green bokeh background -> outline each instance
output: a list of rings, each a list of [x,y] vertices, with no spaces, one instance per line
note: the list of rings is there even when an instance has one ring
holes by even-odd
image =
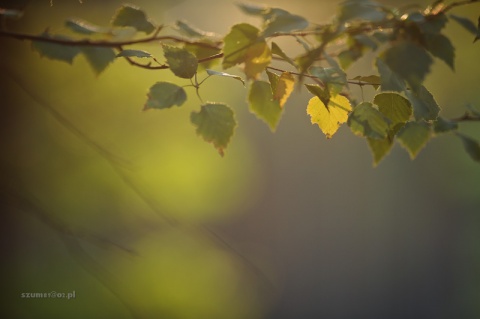
[[[5,281],[2,290],[6,317],[17,318],[383,318],[474,318],[480,316],[480,167],[466,155],[458,138],[443,135],[430,141],[414,162],[399,146],[375,169],[365,140],[352,135],[345,125],[330,141],[310,121],[305,110],[310,95],[306,92],[293,92],[277,131],[272,135],[267,126],[248,112],[245,88],[235,80],[210,78],[201,89],[203,100],[225,102],[235,110],[239,126],[224,158],[197,136],[188,114],[201,106],[193,90],[187,88],[188,102],[178,109],[142,111],[148,89],[155,81],[171,81],[185,85],[168,71],[151,71],[133,68],[120,59],[97,77],[83,58],[78,56],[72,65],[39,57],[27,42],[1,38],[0,43],[1,162],[2,182],[2,246]],[[448,118],[462,115],[466,104],[480,105],[479,45],[460,27],[451,21],[446,30],[456,48],[456,72],[437,60],[426,83]],[[157,22],[171,23],[180,17],[205,30],[225,35],[232,24],[244,22],[260,25],[257,19],[243,15],[230,0],[143,1],[129,1],[141,7]],[[64,32],[64,18],[80,17],[97,24],[106,24],[122,1],[55,1],[52,8],[47,0],[30,2],[22,19],[8,24],[14,30],[35,34],[49,27],[52,32]],[[334,1],[281,1],[262,1],[320,22],[330,21],[338,4]],[[115,167],[45,110],[52,106],[91,139],[126,162]],[[75,299],[24,299],[21,292],[75,292]],[[368,56],[347,70],[350,77],[375,73]],[[79,236],[80,250],[51,225],[54,219]],[[480,140],[479,124],[465,122],[460,130]],[[454,11],[477,21],[479,4]],[[161,56],[159,44],[137,47]],[[294,42],[278,41],[291,54],[298,50]],[[13,193],[36,205],[27,210]],[[370,88],[364,88],[365,99],[375,94]],[[172,226],[163,216],[180,221]],[[359,88],[351,88],[360,100]],[[235,67],[228,72],[242,74]],[[47,220],[38,217],[45,212]]]

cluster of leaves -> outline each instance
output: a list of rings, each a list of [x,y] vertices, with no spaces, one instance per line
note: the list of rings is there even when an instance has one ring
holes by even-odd
[[[457,22],[474,37],[474,42],[480,38],[480,17],[477,25],[469,19],[448,13],[453,7],[480,2],[476,0],[455,2],[448,5],[439,0],[422,10],[402,10],[383,5],[371,0],[347,0],[340,4],[338,14],[331,23],[322,25],[310,23],[304,18],[281,9],[254,5],[238,4],[239,8],[246,14],[258,17],[261,22],[260,28],[246,23],[235,24],[224,37],[197,29],[184,21],[177,21],[174,26],[175,35],[162,35],[166,27],[152,22],[144,11],[130,5],[124,5],[117,10],[108,27],[98,26],[83,20],[71,19],[66,21],[66,27],[85,38],[79,39],[46,31],[36,37],[1,30],[0,35],[32,41],[33,48],[45,57],[70,63],[82,53],[98,75],[117,58],[124,58],[133,66],[155,70],[168,69],[178,78],[190,80],[190,84],[182,86],[161,80],[150,87],[144,109],[164,109],[183,105],[187,99],[186,87],[193,87],[202,104],[199,110],[191,113],[190,119],[198,134],[213,145],[222,156],[237,126],[233,109],[226,104],[202,101],[198,90],[206,80],[213,76],[235,79],[246,85],[240,76],[210,69],[219,61],[223,70],[240,65],[248,82],[248,100],[250,111],[263,121],[274,131],[279,123],[287,101],[296,86],[303,86],[313,95],[305,109],[313,124],[317,124],[327,138],[331,138],[345,122],[354,134],[366,138],[376,165],[388,154],[396,140],[405,148],[413,159],[431,138],[442,133],[453,133],[461,139],[469,156],[480,162],[480,143],[458,132],[458,122],[469,120],[480,120],[480,111],[472,107],[460,118],[449,120],[439,117],[440,107],[423,83],[436,57],[455,70],[455,49],[449,38],[442,32],[450,20]],[[350,65],[369,52],[375,52],[375,73],[348,78],[346,71]],[[350,85],[371,86],[376,93],[371,101],[356,102],[350,93]],[[279,37],[293,37],[304,52],[291,57],[273,40]],[[163,55],[162,60],[143,50],[124,49],[127,45],[162,43]],[[0,16],[20,16],[18,11],[1,9]],[[288,69],[274,67],[274,63],[285,65]],[[202,81],[197,80],[201,73],[206,75]],[[148,63],[140,63],[140,59],[147,59]],[[141,33],[147,34],[139,39]]]

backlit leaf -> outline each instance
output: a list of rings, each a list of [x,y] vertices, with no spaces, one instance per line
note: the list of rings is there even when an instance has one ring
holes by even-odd
[[[213,144],[221,156],[224,156],[224,151],[233,135],[236,123],[233,110],[228,106],[224,104],[208,103],[201,106],[201,110],[198,112],[192,112],[190,118],[192,123],[196,128],[196,133],[201,136],[206,141]]]
[[[283,72],[279,78],[278,83],[274,91],[273,92],[273,99],[277,101],[279,101],[280,107],[283,107],[291,93],[293,92],[295,80],[293,76],[288,72]]]
[[[350,103],[347,98],[341,95],[336,96],[331,98],[328,104],[328,107],[316,96],[310,99],[307,108],[307,112],[311,117],[311,122],[318,125],[327,138],[331,138],[338,129],[340,125],[346,122],[348,118],[348,114],[352,109]]]
[[[216,76],[229,77],[237,80],[241,82],[245,87],[245,81],[239,76],[234,75],[223,72],[216,71],[208,69],[206,70],[207,74],[208,74],[212,76]]]
[[[454,71],[455,48],[447,37],[441,34],[434,34],[436,35],[426,36],[426,45],[429,52],[436,57],[442,60]]]
[[[188,79],[193,77],[197,71],[198,63],[197,58],[185,48],[181,48],[165,45],[163,45],[164,55],[171,70],[175,75],[179,77]]]
[[[157,109],[162,109],[169,108],[175,105],[180,106],[185,102],[187,97],[185,90],[181,87],[175,84],[167,82],[156,82],[150,89],[148,95],[148,99],[144,107],[144,111],[152,108]]]
[[[394,91],[401,92],[405,90],[406,88],[404,80],[391,70],[389,66],[385,64],[383,60],[377,57],[376,62],[377,69],[380,75],[381,91]]]
[[[380,88],[380,77],[376,75],[371,75],[367,76],[357,76],[354,78],[352,79],[356,80],[370,84],[376,89],[378,89],[379,86]]]
[[[69,19],[65,22],[65,26],[76,33],[90,35],[98,33],[106,33],[110,32],[110,29],[108,28],[98,26],[86,21],[77,19]]]
[[[286,32],[290,32],[296,30],[300,30],[308,27],[308,21],[304,18],[300,16],[291,14],[283,10],[276,12],[282,12],[280,13],[274,14],[267,20],[265,28],[262,33],[262,36],[267,37],[274,35],[275,33]]]
[[[245,57],[245,73],[249,79],[256,79],[260,73],[264,71],[266,67],[270,64],[271,60],[271,52],[266,42],[265,41],[261,41],[254,44],[247,49]]]
[[[392,148],[393,144],[393,139],[389,137],[387,137],[383,139],[379,139],[367,138],[367,140],[368,144],[373,156],[374,162],[373,166],[377,166],[382,159],[389,153]]]
[[[379,107],[379,111],[391,121],[391,127],[392,127],[400,123],[404,123],[408,121],[412,115],[413,109],[411,103],[407,99],[397,93],[389,92],[384,93],[380,93],[375,96],[373,102]]]
[[[74,59],[80,52],[80,48],[72,46],[65,46],[53,43],[44,42],[40,41],[32,41],[32,48],[39,52],[40,56],[55,60],[63,61],[72,64]],[[73,40],[67,37],[59,35],[51,35],[47,33],[42,33],[41,37],[56,39],[61,40]]]
[[[155,30],[155,26],[149,21],[145,12],[141,10],[137,7],[130,5],[123,5],[117,10],[112,19],[111,24],[114,26],[128,27],[128,26],[136,28],[139,31],[145,32],[147,35]]]
[[[462,141],[465,150],[474,161],[480,162],[480,143],[477,141],[469,137],[462,134],[457,134],[457,135]]]
[[[99,47],[82,47],[81,50],[90,65],[96,74],[98,75],[106,69],[110,63],[112,63],[115,59],[116,55],[113,49],[109,48]]]
[[[273,96],[271,87],[269,83],[264,81],[257,81],[252,82],[248,98],[250,111],[256,115],[260,119],[267,123],[272,131],[276,131],[275,130],[280,119],[283,111],[283,109],[280,105],[279,101],[273,100]]]
[[[411,159],[413,159],[417,156],[419,152],[426,144],[431,137],[431,132],[430,128],[426,123],[422,122],[408,122],[398,133],[397,137],[401,145],[407,150],[409,154]]]
[[[245,56],[249,47],[253,45],[257,41],[259,33],[259,30],[250,24],[242,23],[233,26],[228,34],[224,37],[224,56],[222,64],[224,69],[231,67],[237,64],[243,63],[245,60]]]
[[[136,57],[143,58],[152,57],[152,55],[148,52],[141,50],[126,49],[117,54],[116,57]]]
[[[183,47],[194,55],[199,60],[211,57],[221,52],[220,49],[192,44],[187,44]],[[198,62],[198,66],[197,71],[199,72],[212,67],[219,63],[219,59],[212,59],[202,62]],[[208,41],[202,40],[206,43],[213,44]]]
[[[375,139],[383,139],[387,137],[387,133],[389,129],[389,124],[383,114],[374,108],[372,104],[367,102],[363,102],[354,108],[353,112],[349,116],[347,122],[353,133],[360,136],[363,136]]]
[[[435,120],[438,116],[440,109],[432,94],[422,85],[416,93],[409,91],[406,92],[407,97],[411,102],[413,106],[415,119],[418,121],[422,119],[427,120]]]

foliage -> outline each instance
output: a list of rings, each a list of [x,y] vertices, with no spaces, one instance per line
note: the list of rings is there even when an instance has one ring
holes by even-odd
[[[186,87],[193,87],[201,103],[200,110],[191,112],[190,119],[198,135],[211,144],[223,155],[237,125],[233,109],[223,103],[203,102],[200,93],[201,85],[212,76],[234,79],[246,84],[241,76],[222,71],[240,65],[247,80],[249,110],[273,130],[277,128],[288,99],[296,87],[305,87],[313,96],[305,107],[312,123],[318,125],[328,139],[345,123],[355,135],[365,138],[372,152],[375,166],[387,155],[396,140],[407,150],[411,158],[415,158],[428,141],[442,133],[449,133],[459,137],[469,155],[476,161],[480,161],[480,143],[458,131],[458,123],[465,121],[480,121],[480,113],[474,108],[467,109],[464,116],[448,120],[439,116],[441,109],[431,92],[423,84],[437,58],[455,70],[455,48],[449,38],[442,32],[452,19],[473,36],[473,43],[480,38],[480,24],[450,13],[456,7],[480,2],[475,0],[454,2],[447,5],[440,0],[423,9],[394,8],[369,0],[347,0],[340,4],[338,14],[331,23],[318,25],[282,9],[248,4],[237,5],[245,14],[260,18],[259,26],[243,23],[234,25],[224,37],[198,29],[184,20],[175,22],[174,29],[178,34],[167,34],[165,25],[155,24],[142,9],[129,5],[122,5],[114,14],[108,26],[99,26],[84,20],[68,19],[64,25],[79,37],[51,33],[47,30],[37,36],[9,31],[4,23],[0,36],[30,41],[34,49],[43,57],[72,64],[78,55],[84,55],[95,73],[100,74],[120,57],[133,66],[153,70],[170,70],[179,80],[188,79],[191,83],[183,86],[174,83],[158,82],[150,87],[144,109],[166,109],[175,105],[181,107],[187,99]],[[350,65],[371,51],[375,54],[374,63],[377,74],[367,74],[351,77],[346,73]],[[292,57],[273,40],[278,37],[294,37],[304,52]],[[372,87],[376,92],[372,100],[357,102],[350,90],[351,85]],[[133,45],[155,43],[162,43],[163,57],[156,57],[147,51],[127,48]],[[1,7],[0,14],[4,21],[21,18],[22,11]],[[220,62],[221,70],[212,70],[216,62]],[[278,68],[277,63],[289,68]]]

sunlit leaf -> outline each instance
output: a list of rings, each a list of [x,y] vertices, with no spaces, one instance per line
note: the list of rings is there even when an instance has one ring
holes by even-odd
[[[438,117],[436,121],[432,124],[434,124],[434,130],[435,134],[445,133],[457,130],[459,125],[455,122],[445,119],[441,117]]]
[[[440,109],[432,94],[422,85],[417,92],[406,91],[406,95],[411,102],[413,106],[415,119],[418,121],[422,119],[427,120],[435,120],[438,116]]]
[[[383,139],[387,137],[387,133],[389,129],[389,125],[388,121],[381,112],[374,108],[372,104],[368,102],[363,102],[354,108],[353,112],[349,115],[347,123],[351,129],[354,134],[371,138],[376,139]]]
[[[280,107],[283,107],[291,93],[293,92],[295,80],[293,76],[288,72],[283,72],[279,78],[278,83],[276,86],[275,90],[273,92],[273,99],[277,101],[279,101]]]
[[[434,34],[436,35],[426,36],[426,46],[428,51],[433,55],[438,58],[442,60],[454,71],[455,48],[447,37],[441,34]]]
[[[417,156],[419,152],[426,144],[431,137],[431,129],[426,123],[422,122],[408,122],[400,131],[397,136],[400,143],[408,152],[412,160]]]
[[[264,71],[266,67],[270,64],[272,56],[269,47],[265,41],[261,41],[254,44],[247,49],[245,56],[245,73],[249,79],[256,79],[260,73]]]
[[[377,57],[376,62],[377,69],[380,75],[381,91],[394,91],[401,92],[405,90],[406,88],[404,80],[391,70],[389,66],[385,64],[383,60]]]
[[[286,32],[290,32],[296,30],[300,30],[308,27],[308,21],[304,18],[300,16],[291,14],[283,10],[279,11],[276,11],[281,13],[274,14],[268,19],[265,28],[262,33],[262,36],[267,37],[274,35],[275,33]]]
[[[279,46],[274,42],[272,42],[272,46],[271,50],[272,54],[276,55],[282,58],[287,62],[293,66],[295,66],[295,64],[293,60],[287,56]]]
[[[128,26],[136,28],[139,31],[145,32],[147,35],[155,30],[155,26],[149,21],[145,12],[141,10],[137,7],[130,5],[123,5],[116,11],[112,19],[111,24],[114,26],[119,26],[126,27]]]
[[[224,151],[233,135],[236,123],[233,110],[228,106],[224,104],[208,103],[201,106],[201,110],[198,112],[192,112],[190,117],[191,121],[196,128],[196,132],[206,141],[213,144],[221,156],[224,156]]]
[[[188,79],[193,77],[197,71],[198,63],[197,58],[185,48],[181,48],[165,45],[163,45],[164,55],[171,70],[175,75],[179,77]]]
[[[346,122],[348,118],[348,114],[352,109],[350,103],[347,98],[341,95],[337,95],[329,100],[328,107],[316,96],[310,99],[307,108],[307,112],[311,117],[311,122],[318,125],[327,138],[331,138],[338,129],[340,125]]]
[[[224,57],[222,63],[224,69],[226,69],[233,66],[244,62],[246,54],[250,46],[251,46],[258,40],[259,30],[250,24],[242,23],[233,26],[228,34],[224,37]]]
[[[409,84],[412,89],[417,90],[421,85],[426,76],[430,70],[430,66],[433,62],[432,59],[425,49],[417,45],[407,41],[402,41],[402,42],[392,46],[383,53],[382,57],[384,61],[392,71],[402,77]]]
[[[379,111],[390,120],[392,127],[400,123],[404,123],[408,121],[411,116],[413,111],[411,103],[407,99],[400,95],[396,93],[390,92],[383,92],[385,93],[380,93],[375,96],[373,102],[379,107]]]
[[[471,138],[462,134],[455,134],[461,139],[465,150],[474,161],[479,162],[480,162],[480,144],[478,141]]]
[[[78,19],[69,19],[65,21],[65,26],[76,33],[90,35],[100,33],[106,33],[110,32],[110,29],[108,28],[98,26],[86,21]]]
[[[134,57],[145,58],[152,57],[152,55],[148,52],[141,50],[126,49],[117,54],[116,57]]]
[[[270,83],[263,81],[257,81],[252,82],[249,94],[248,99],[250,111],[256,115],[260,119],[267,123],[272,131],[276,131],[275,130],[280,119],[283,111],[283,109],[280,105],[279,101],[273,100],[273,96],[271,87]]]
[[[175,84],[167,82],[156,82],[149,90],[147,102],[145,103],[144,110],[152,109],[160,109],[169,108],[175,105],[180,106],[185,102],[187,97],[185,90],[181,87]]]
[[[199,60],[208,58],[213,56],[221,52],[221,50],[216,48],[196,45],[186,43],[184,48],[194,55]],[[198,66],[197,71],[199,72],[212,67],[219,63],[219,59],[214,58],[207,61],[202,62],[198,62]],[[213,44],[211,42],[203,40],[204,43]]]
[[[234,75],[223,72],[221,72],[213,70],[208,69],[206,70],[207,74],[208,74],[212,76],[216,76],[229,77],[237,80],[241,82],[245,87],[245,81],[239,76]]]
[[[367,138],[367,140],[368,144],[373,156],[374,162],[374,166],[378,165],[381,160],[389,153],[392,148],[393,144],[393,139],[389,137],[387,137],[383,139],[379,139]]]
[[[316,66],[309,68],[309,73],[313,75],[325,83],[331,95],[334,96],[342,91],[347,82],[345,73],[340,69],[332,67],[327,68]]]
[[[81,47],[81,51],[96,74],[98,75],[106,69],[110,63],[114,61],[116,57],[114,50],[110,48],[98,47]]]

